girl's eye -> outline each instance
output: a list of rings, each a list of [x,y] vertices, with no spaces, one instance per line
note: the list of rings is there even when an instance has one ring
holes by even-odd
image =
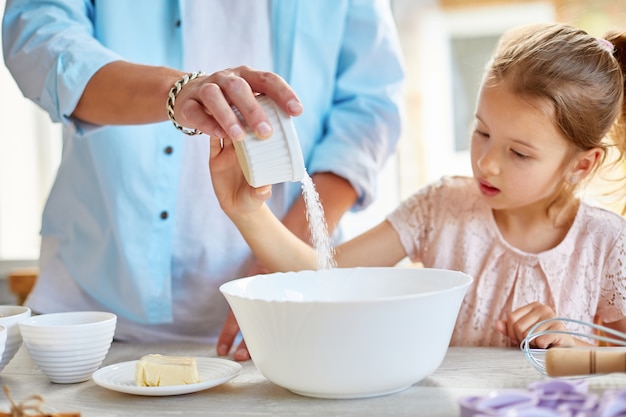
[[[474,133],[480,136],[488,138],[489,136],[489,134],[485,132],[481,131],[477,129],[475,129]]]
[[[519,152],[515,150],[511,149],[512,154],[517,158],[522,159],[528,159],[531,158],[527,155]]]

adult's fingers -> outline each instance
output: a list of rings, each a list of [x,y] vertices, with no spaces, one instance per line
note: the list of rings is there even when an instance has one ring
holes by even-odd
[[[203,77],[193,81],[194,89],[190,88],[182,90],[176,102],[175,115],[185,125],[193,127],[202,131],[214,137],[222,138],[227,136],[235,140],[239,140],[243,139],[245,131],[243,126],[231,107],[227,98],[218,85],[211,81],[211,77]]]
[[[266,95],[273,99],[285,112],[291,116],[297,116],[301,114],[303,110],[302,105],[296,94],[286,81],[277,74],[271,72],[255,70],[247,66],[243,66],[238,68],[241,77],[245,79],[255,93],[261,93]]]
[[[238,111],[257,136],[264,139],[272,135],[273,129],[265,113],[255,98],[255,94],[264,94],[268,96],[289,115],[296,116],[302,113],[302,106],[296,94],[284,79],[275,73],[256,70],[246,66],[236,68],[218,72],[212,78],[227,99]]]
[[[217,345],[217,354],[221,356],[227,356],[239,332],[239,327],[235,317],[230,309],[218,338]]]
[[[250,359],[250,355],[246,345],[245,340],[242,340],[242,341],[237,348],[233,356],[233,359],[237,361],[245,361]]]
[[[234,106],[249,126],[259,138],[266,138],[272,135],[273,129],[265,113],[257,101],[252,87],[247,79],[237,70],[228,70],[216,74],[214,85],[218,87],[220,92],[231,105]],[[221,108],[219,112],[213,112],[214,116],[222,126],[224,126],[222,118],[225,120],[236,114],[233,109],[229,107],[227,108]],[[244,132],[238,130],[239,126],[233,124],[227,131],[232,140],[238,140],[243,137]],[[213,105],[213,96],[206,95],[208,101],[204,104],[208,106]],[[215,93],[207,88],[207,91],[203,91],[203,99],[208,92]]]
[[[249,67],[244,66],[217,72],[208,76],[199,77],[192,81],[180,91],[175,107],[175,118],[184,126],[198,129],[213,136],[222,137],[228,137],[234,140],[242,140],[245,134],[245,128],[235,112],[233,105],[258,137],[263,138],[271,136],[273,129],[266,114],[256,100],[255,95],[260,93],[265,94],[275,101],[288,114],[294,116],[299,115],[302,111],[302,106],[295,93],[283,78],[274,73],[255,70]]]

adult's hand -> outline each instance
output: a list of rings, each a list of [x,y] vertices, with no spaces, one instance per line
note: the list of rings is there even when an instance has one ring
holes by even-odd
[[[293,91],[283,79],[275,73],[255,70],[246,66],[220,71],[208,76],[199,77],[183,88],[176,99],[175,118],[182,125],[192,127],[219,138],[229,137],[233,140],[242,140],[245,134],[244,128],[233,111],[231,105],[235,106],[258,137],[263,138],[271,136],[272,128],[264,112],[255,99],[255,93],[263,93],[270,97],[289,115],[296,116],[302,112],[302,106]]]
[[[239,332],[239,327],[232,310],[230,310],[224,324],[221,332],[218,338],[217,347],[217,354],[221,356],[227,356],[229,353]],[[249,360],[250,356],[244,339],[242,340],[237,347],[233,355],[233,359],[237,361],[242,361]]]
[[[265,94],[271,98],[289,115],[296,116],[302,112],[302,106],[295,93],[283,78],[274,73],[256,70],[246,66],[242,66],[199,77],[191,81],[181,89],[175,101],[174,116],[178,123],[188,128],[194,128],[217,138],[229,137],[235,141],[244,137],[244,129],[230,106],[236,106],[246,121],[260,137],[271,136],[272,129],[265,114],[254,98],[255,94]],[[135,64],[123,61],[115,61],[100,68],[89,81],[72,115],[76,118],[89,123],[100,125],[145,124],[168,120],[166,104],[169,93],[175,82],[181,79],[186,73],[173,69]]]

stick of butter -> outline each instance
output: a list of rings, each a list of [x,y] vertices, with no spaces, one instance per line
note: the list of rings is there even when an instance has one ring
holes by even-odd
[[[167,386],[191,384],[200,382],[195,358],[191,357],[167,356],[156,354],[144,355],[136,364],[135,375],[135,382],[137,386]]]

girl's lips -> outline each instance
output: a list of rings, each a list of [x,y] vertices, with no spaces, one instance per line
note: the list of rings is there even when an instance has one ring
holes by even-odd
[[[500,193],[499,189],[492,186],[488,182],[483,180],[479,180],[478,182],[479,184],[479,188],[482,194],[488,197],[492,197]]]

